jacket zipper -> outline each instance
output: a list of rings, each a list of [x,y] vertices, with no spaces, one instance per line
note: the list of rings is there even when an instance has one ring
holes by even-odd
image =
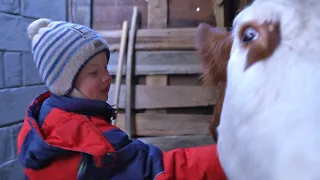
[[[81,180],[84,179],[84,175],[87,168],[87,162],[86,164],[85,160],[82,160],[79,166],[79,168],[77,174],[77,180]]]

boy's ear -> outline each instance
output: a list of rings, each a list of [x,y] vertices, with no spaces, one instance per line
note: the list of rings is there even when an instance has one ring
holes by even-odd
[[[213,27],[205,23],[202,23],[198,25],[196,34],[195,38],[196,42],[196,48],[201,60],[204,72],[202,76],[205,85],[214,85],[220,82],[226,82],[226,77],[227,63],[229,59],[232,45],[232,39],[230,34],[227,30],[223,28]]]

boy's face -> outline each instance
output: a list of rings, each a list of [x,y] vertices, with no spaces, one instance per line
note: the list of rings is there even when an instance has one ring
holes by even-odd
[[[106,69],[108,61],[105,53],[101,53],[97,55],[93,58],[93,59],[89,61],[81,71],[77,78],[76,83],[76,88],[82,92],[88,98],[92,100],[96,100],[107,101],[112,78],[107,69]]]

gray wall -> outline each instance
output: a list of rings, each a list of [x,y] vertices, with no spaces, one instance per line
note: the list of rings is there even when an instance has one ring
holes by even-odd
[[[71,12],[68,20],[74,23],[81,24],[90,27],[92,27],[91,23],[92,21],[91,16],[93,0],[69,0],[67,1],[71,1],[71,8],[68,10]],[[109,0],[104,0],[107,1]]]
[[[66,0],[0,0],[0,180],[15,180],[22,179],[23,174],[20,164],[17,159],[16,137],[20,130],[25,113],[28,106],[37,95],[45,91],[46,89],[38,73],[32,60],[32,56],[30,52],[31,47],[27,35],[26,30],[29,23],[38,18],[44,17],[56,20],[67,20]]]

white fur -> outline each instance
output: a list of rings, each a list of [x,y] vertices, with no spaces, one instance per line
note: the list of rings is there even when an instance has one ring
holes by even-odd
[[[220,124],[218,128],[219,137],[218,150],[220,161],[227,175],[230,180],[313,180],[320,179],[320,131],[320,93],[320,0],[257,0],[238,15],[234,21],[234,40],[227,71],[227,87]],[[247,50],[240,48],[237,32],[242,24],[251,20],[262,23],[266,21],[280,21],[281,29],[281,43],[272,56],[253,65],[245,71],[244,69],[247,57]]]

